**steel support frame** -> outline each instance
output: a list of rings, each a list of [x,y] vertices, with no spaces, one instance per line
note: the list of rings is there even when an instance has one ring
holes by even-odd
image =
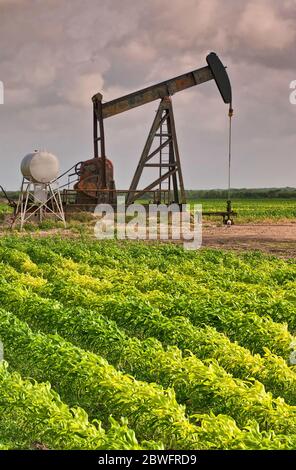
[[[168,201],[168,203],[173,202],[178,204],[182,204],[186,202],[183,178],[179,151],[176,132],[173,109],[172,102],[170,96],[164,96],[161,100],[142,153],[133,178],[129,190],[127,198],[127,204],[131,204],[137,199],[141,197],[144,193],[154,189],[164,181],[168,180],[168,186],[172,188],[174,197],[174,201]],[[138,190],[139,182],[145,167],[159,166],[161,170],[167,168],[169,169],[163,175],[161,171],[159,177],[143,189]],[[155,138],[160,135],[162,125],[166,120],[168,132],[167,140],[161,143],[155,150],[151,152],[151,148]],[[167,146],[169,147],[169,164],[162,164],[161,155],[161,150]],[[156,155],[159,154],[159,164],[148,163]]]
[[[45,212],[49,212],[55,215],[58,220],[62,221],[66,228],[66,222],[59,188],[54,188],[53,184],[49,183],[44,184],[44,190],[47,191],[47,198],[43,201],[36,198],[36,194],[34,192],[35,184],[25,178],[23,178],[21,186],[20,196],[18,201],[12,226],[15,226],[19,219],[20,222],[20,229],[22,230],[25,224],[35,215],[39,215],[39,220],[41,223]],[[30,198],[33,198],[34,202],[34,209],[30,210],[31,205]]]

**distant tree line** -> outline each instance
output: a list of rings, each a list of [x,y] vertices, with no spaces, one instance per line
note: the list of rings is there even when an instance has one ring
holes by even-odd
[[[7,196],[11,199],[13,200],[17,200],[19,196],[19,191],[6,191]],[[3,192],[1,190],[0,192],[0,197],[5,199],[5,196]]]
[[[296,188],[288,187],[283,188],[237,188],[231,189],[231,199],[245,199],[280,198],[284,199],[295,198],[296,200]],[[202,189],[200,190],[187,190],[186,195],[187,199],[191,200],[202,199],[222,199],[227,200],[228,196],[228,191],[224,189]],[[17,200],[19,196],[19,191],[7,191],[8,197],[13,200]],[[142,195],[141,199],[151,199],[151,194]],[[0,198],[4,198],[4,194],[0,191]]]
[[[236,188],[231,190],[231,199],[244,199],[249,198],[253,199],[272,198],[284,198],[282,199],[296,198],[296,188],[288,187],[283,188],[256,188],[252,189],[244,188]],[[187,190],[186,193],[187,198],[192,200],[199,199],[228,199],[228,191],[223,189],[210,189],[208,190]]]

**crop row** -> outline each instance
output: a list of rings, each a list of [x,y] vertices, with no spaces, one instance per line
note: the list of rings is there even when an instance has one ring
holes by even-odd
[[[22,322],[8,312],[0,310],[0,336],[3,340],[7,357],[10,364],[25,375],[29,374],[39,381],[48,380],[59,393],[62,399],[72,406],[78,404],[86,410],[92,418],[99,416],[105,422],[110,413],[116,418],[127,417],[137,436],[140,440],[153,439],[162,440],[167,448],[245,448],[249,445],[254,447],[279,446],[282,440],[294,442],[294,436],[282,437],[268,433],[260,434],[255,426],[245,431],[241,431],[230,417],[221,415],[217,417],[198,414],[194,419],[199,425],[191,424],[185,417],[183,407],[177,404],[173,392],[169,389],[165,391],[159,386],[138,381],[117,371],[99,356],[74,346],[57,335],[47,335],[32,332],[26,323]]]
[[[114,419],[110,419],[110,430],[106,433],[99,422],[93,424],[89,422],[86,412],[80,408],[69,408],[51,388],[49,383],[39,383],[25,380],[16,372],[9,372],[7,364],[3,360],[0,364],[0,436],[4,448],[11,448],[13,442],[13,448],[31,448],[36,441],[51,449],[140,449],[141,447],[138,443],[133,432],[127,427],[126,423],[118,424]],[[150,443],[150,448],[154,445]]]
[[[214,363],[208,366],[204,364],[196,357],[192,355],[182,358],[182,352],[177,348],[169,348],[166,352],[158,341],[151,339],[141,341],[135,338],[130,338],[121,331],[114,322],[106,320],[103,316],[81,308],[65,309],[58,302],[43,298],[25,290],[17,289],[13,286],[6,284],[1,287],[2,305],[12,310],[31,325],[50,333],[55,330],[64,337],[84,348],[89,349],[107,358],[110,363],[141,380],[152,382],[156,381],[166,387],[173,386],[176,392],[178,401],[186,404],[190,413],[207,412],[224,413],[235,418],[239,426],[246,426],[250,419],[256,419],[262,428],[272,429],[278,432],[294,432],[293,425],[296,415],[296,408],[287,406],[280,400],[274,400],[271,395],[266,393],[260,383],[247,384],[230,376],[218,365]]]
[[[82,344],[92,350],[95,344],[101,354],[111,350],[116,365],[126,363],[123,359],[116,356],[120,340],[111,330],[105,344],[101,336],[96,338],[97,331],[93,322],[97,323],[96,328],[100,327],[99,318],[105,323],[104,317],[99,317],[98,313],[106,315],[128,330],[130,334],[142,337],[154,336],[167,345],[174,344],[183,349],[189,349],[201,359],[214,359],[224,368],[235,376],[244,379],[255,378],[263,383],[276,396],[281,396],[294,405],[296,401],[296,376],[292,369],[288,367],[282,359],[266,351],[265,357],[251,355],[247,349],[241,347],[235,343],[231,343],[227,337],[210,327],[197,328],[192,326],[187,319],[180,317],[170,319],[162,316],[160,312],[143,301],[137,301],[119,297],[106,297],[102,299],[88,294],[84,284],[82,289],[76,284],[73,290],[68,291],[68,303],[72,304],[72,309],[67,308],[67,313],[63,315],[64,310],[60,304],[36,295],[32,296],[22,289],[22,283],[28,285],[24,278],[28,275],[19,274],[11,268],[4,267],[0,275],[4,283],[1,287],[1,295],[3,306],[16,312],[20,312],[29,322],[33,320],[50,333],[59,324],[63,337],[70,331],[70,335],[78,341],[86,341]],[[178,396],[179,401],[186,402],[187,391],[182,393],[181,384]],[[78,292],[78,302],[88,307],[86,310],[76,308]],[[4,281],[9,277],[13,277],[14,281],[13,285],[9,285]],[[163,385],[172,384],[171,379],[165,379],[162,374]],[[141,346],[133,339],[134,348],[138,347],[141,352]],[[62,321],[70,322],[74,325],[68,325],[64,328]],[[139,357],[135,356],[135,364],[140,363],[140,351]],[[125,337],[121,331],[118,336],[125,342]],[[156,375],[150,375],[149,380],[156,381]],[[191,407],[195,407],[195,401],[189,400]],[[143,343],[142,350],[146,352],[147,346]],[[32,279],[37,282],[37,291],[39,285],[37,277]],[[90,321],[85,332],[87,320],[90,316]],[[130,364],[131,371],[133,371],[135,365]],[[59,280],[59,289],[64,281]],[[84,325],[78,329],[79,321]],[[139,378],[147,380],[147,375]],[[140,366],[138,373],[143,373]],[[120,345],[119,351],[124,355]],[[174,384],[176,391],[179,388]],[[94,313],[89,312],[90,307]],[[40,315],[44,313],[45,319]]]
[[[144,289],[153,287],[153,281],[163,286],[165,290],[173,294],[183,289],[187,290],[210,286],[214,294],[217,287],[225,292],[238,292],[243,299],[244,294],[263,294],[263,300],[275,293],[274,300],[284,297],[284,292],[280,288],[288,288],[296,279],[296,265],[292,260],[286,261],[264,256],[258,253],[250,253],[237,255],[233,253],[210,250],[198,252],[187,252],[173,245],[165,245],[148,247],[143,244],[126,244],[122,246],[118,244],[107,242],[98,244],[89,242],[69,241],[56,238],[35,240],[33,244],[30,238],[20,238],[11,237],[1,239],[0,248],[17,249],[20,255],[22,251],[27,253],[38,263],[58,263],[66,258],[76,261],[76,265],[86,273],[91,273],[99,276],[112,274],[114,269],[139,273],[144,272],[140,284],[136,278],[137,285]],[[261,300],[256,295],[256,301]]]
[[[17,248],[28,252],[37,263],[54,263],[58,265],[66,260],[61,254],[72,257],[79,262],[79,270],[102,278],[119,276],[120,272],[124,270],[124,277],[120,281],[130,289],[134,284],[142,291],[157,290],[162,289],[174,297],[181,297],[180,301],[190,298],[196,301],[202,299],[202,306],[208,307],[209,301],[213,310],[219,312],[220,307],[255,312],[261,316],[268,315],[276,322],[286,321],[292,330],[296,329],[295,291],[296,270],[295,263],[265,257],[256,253],[251,255],[238,257],[232,253],[224,253],[216,251],[209,251],[196,254],[188,253],[174,247],[156,247],[148,249],[142,245],[138,246],[131,245],[120,249],[115,245],[107,246],[95,244],[84,244],[84,248],[77,244],[48,240],[43,240],[36,246],[29,244],[23,244]],[[116,259],[120,253],[121,263]],[[131,275],[128,280],[128,270]],[[135,253],[141,255],[133,257]],[[102,254],[105,258],[103,264]]]
[[[259,284],[276,286],[283,285],[288,281],[296,281],[296,264],[294,259],[286,261],[278,258],[268,257],[258,252],[237,254],[233,252],[214,250],[187,251],[173,244],[164,244],[151,246],[144,243],[126,243],[122,244],[111,241],[96,243],[85,240],[67,240],[59,238],[43,238],[33,243],[30,237],[24,238],[10,237],[1,240],[1,245],[27,252],[35,258],[38,264],[46,261],[49,249],[52,253],[49,261],[53,261],[62,255],[79,263],[84,263],[95,269],[104,268],[120,268],[124,270],[132,270],[137,266],[140,270],[144,268],[165,273],[172,270],[177,273],[193,276],[199,281],[207,283],[214,279],[217,285],[228,285],[229,281],[237,281],[251,285]]]
[[[192,301],[185,296],[181,299],[175,298],[159,291],[146,293],[136,292],[132,289],[128,292],[121,292],[119,288],[112,293],[113,289],[108,284],[106,290],[104,286],[110,281],[100,281],[89,276],[81,275],[65,268],[51,267],[43,264],[42,269],[43,276],[50,281],[45,290],[51,293],[52,297],[73,301],[77,301],[87,308],[96,308],[95,304],[100,306],[110,295],[117,296],[121,300],[126,299],[133,299],[136,308],[140,309],[143,303],[153,306],[162,313],[163,317],[169,317],[172,321],[179,316],[188,317],[192,325],[197,326],[208,325],[227,335],[230,339],[249,349],[254,353],[264,354],[267,349],[289,361],[291,346],[296,339],[289,333],[286,324],[276,323],[268,317],[262,317],[253,312],[245,312],[224,307],[221,304],[219,309],[211,309],[211,302],[203,303]],[[83,294],[88,292],[88,296]]]
[[[56,238],[45,238],[33,240],[29,237],[5,237],[1,239],[0,246],[26,252],[39,263],[50,262],[56,262],[62,255],[94,270],[121,269],[125,271],[144,270],[162,273],[171,272],[183,275],[188,275],[196,279],[198,283],[208,284],[213,280],[216,285],[229,287],[231,281],[240,282],[250,286],[255,285],[270,285],[274,288],[278,285],[282,285],[289,281],[296,280],[296,263],[292,260],[286,261],[275,258],[267,257],[259,253],[237,254],[215,250],[197,251],[185,251],[175,245],[167,244],[156,246],[147,245],[142,243],[126,243],[122,244],[110,241],[95,243],[85,240],[81,241]],[[170,283],[170,289],[174,288],[175,283]]]
[[[6,250],[2,257],[13,265],[22,269],[28,269],[31,273],[42,271],[43,275],[51,281],[59,278],[58,283],[64,283],[62,278],[66,276],[66,284],[72,283],[72,290],[78,284],[102,295],[118,292],[123,295],[133,296],[139,300],[143,299],[160,309],[163,314],[167,316],[187,315],[193,325],[199,326],[207,324],[226,334],[230,339],[248,348],[254,353],[264,354],[266,348],[289,361],[289,359],[294,338],[288,331],[287,325],[275,322],[272,318],[257,313],[243,306],[243,301],[239,300],[239,296],[231,296],[226,292],[195,285],[188,277],[180,281],[179,291],[170,294],[169,287],[179,283],[173,273],[164,276],[160,273],[134,272],[128,273],[113,269],[107,274],[105,269],[101,272],[102,280],[89,275],[79,273],[80,270],[87,270],[88,266],[84,264],[78,264],[57,254],[43,247],[43,257],[34,247],[29,250],[32,260],[27,256],[27,260],[23,253],[18,254],[12,250]],[[45,263],[37,266],[31,261],[40,261],[40,257]],[[253,306],[256,311],[256,300]]]
[[[222,415],[217,416],[204,414],[193,416],[197,425],[191,424],[183,418],[171,401],[168,411],[164,396],[161,402],[157,402],[151,392],[151,385],[140,383],[133,379],[125,376],[125,382],[130,381],[130,386],[122,386],[122,374],[115,373],[106,362],[93,354],[85,352],[57,336],[32,333],[26,323],[20,321],[10,313],[0,310],[0,336],[5,340],[6,352],[13,366],[39,379],[45,376],[51,381],[54,387],[60,391],[61,396],[66,395],[67,401],[83,403],[92,415],[96,415],[99,409],[103,415],[106,406],[114,416],[123,411],[140,435],[148,436],[153,435],[156,439],[159,433],[163,440],[170,439],[166,444],[169,448],[228,449],[294,449],[296,444],[296,434],[285,435],[281,434],[276,435],[273,431],[259,433],[258,425],[249,423],[245,430],[240,430],[236,425],[234,420],[228,416]],[[145,448],[162,448],[157,442],[144,441]],[[100,366],[105,366],[103,374],[98,365],[100,361]],[[135,440],[133,432],[131,436],[135,447]],[[171,419],[166,418],[171,411]],[[146,396],[149,391],[150,386],[150,395]],[[139,406],[134,406],[137,401]],[[121,380],[117,380],[120,374]]]

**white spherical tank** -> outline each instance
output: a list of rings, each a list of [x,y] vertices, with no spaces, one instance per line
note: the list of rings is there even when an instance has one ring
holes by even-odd
[[[37,150],[29,154],[24,157],[21,163],[21,171],[24,177],[31,181],[35,183],[50,183],[58,177],[59,171],[59,163],[58,158],[54,155],[46,151],[37,151]]]

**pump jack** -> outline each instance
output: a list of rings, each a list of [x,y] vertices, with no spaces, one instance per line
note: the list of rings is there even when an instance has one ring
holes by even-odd
[[[173,202],[180,204],[186,202],[182,172],[171,97],[176,93],[214,79],[224,102],[232,108],[232,92],[229,77],[223,64],[215,53],[211,52],[206,58],[207,66],[195,70],[107,102],[103,104],[103,97],[100,92],[93,96],[93,130],[94,158],[80,163],[75,166],[75,173],[78,177],[78,181],[74,187],[77,193],[76,203],[80,205],[94,205],[99,202],[112,202],[116,193],[113,177],[113,164],[106,158],[104,125],[105,119],[146,104],[156,100],[160,100],[159,106],[154,119],[140,159],[128,190],[118,191],[127,193],[127,204],[130,204],[149,192],[153,192],[153,202],[169,204]],[[158,169],[158,177],[142,189],[139,189],[139,182],[144,170],[149,167]],[[227,209],[228,216],[232,213],[231,204]],[[159,139],[158,144],[154,150],[155,139]]]

